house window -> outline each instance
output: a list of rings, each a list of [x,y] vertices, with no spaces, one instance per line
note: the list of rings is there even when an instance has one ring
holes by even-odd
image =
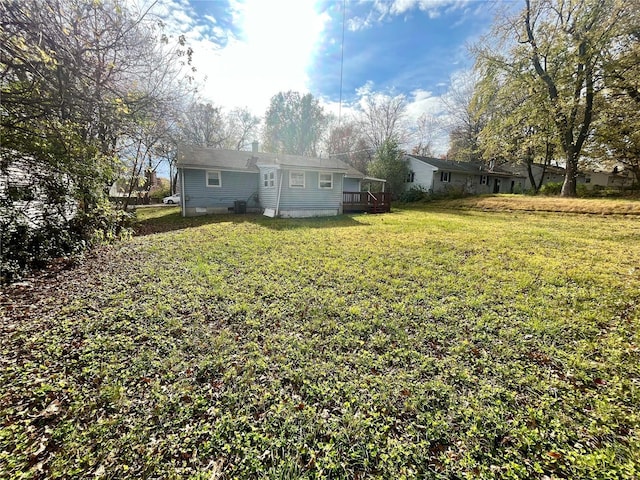
[[[268,188],[272,188],[275,187],[275,172],[269,172],[263,174],[263,183],[264,187]]]
[[[481,175],[480,180],[480,184],[483,185],[487,185],[488,183],[488,176],[486,175]]]
[[[442,171],[440,177],[440,181],[443,182],[450,182],[451,173],[450,172]]]
[[[586,177],[585,179],[585,183],[589,183],[591,182],[591,178],[590,177]]]
[[[414,183],[415,179],[415,172],[411,171],[407,174],[406,180],[405,178],[405,183]]]
[[[332,189],[333,187],[333,174],[331,173],[319,173],[319,188],[322,189]]]
[[[221,172],[219,171],[207,171],[206,176],[206,183],[207,187],[221,187]]]
[[[289,176],[289,188],[305,188],[305,176],[304,172],[300,171],[290,171]]]

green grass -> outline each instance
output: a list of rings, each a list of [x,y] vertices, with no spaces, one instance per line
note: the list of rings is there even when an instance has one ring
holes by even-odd
[[[253,215],[181,218],[175,209],[140,209],[139,236],[98,253],[79,267],[28,287],[6,288],[1,298],[2,334],[0,478],[76,477],[141,478],[638,478],[640,474],[640,221],[634,216],[447,210],[445,202],[432,206],[396,209],[391,214],[296,220],[270,219]]]

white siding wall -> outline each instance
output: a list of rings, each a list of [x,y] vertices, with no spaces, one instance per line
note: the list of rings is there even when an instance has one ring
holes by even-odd
[[[404,184],[407,190],[413,187],[418,187],[427,190],[433,190],[434,178],[434,171],[436,171],[435,167],[428,165],[421,161],[408,156],[409,164],[409,170],[414,172],[414,182]]]
[[[262,167],[260,168],[259,183],[259,194],[260,204],[263,209],[267,208],[276,209],[278,186],[280,179],[281,171],[275,168]],[[272,173],[274,174],[274,187],[264,186],[264,175],[267,174],[267,176]]]

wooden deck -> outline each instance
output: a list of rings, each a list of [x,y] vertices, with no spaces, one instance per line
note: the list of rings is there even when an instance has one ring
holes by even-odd
[[[390,212],[391,206],[391,196],[390,192],[343,192],[343,212],[346,213],[360,212],[377,213],[383,213]]]

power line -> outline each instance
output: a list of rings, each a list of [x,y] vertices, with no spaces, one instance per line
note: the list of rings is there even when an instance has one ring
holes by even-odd
[[[342,104],[343,82],[343,75],[344,53],[345,27],[346,7],[346,0],[343,0],[342,32],[341,49],[340,79],[340,90],[339,107],[338,124],[338,128],[341,124],[341,110]]]
[[[370,152],[374,151],[374,148],[365,148],[365,149],[346,151],[348,152],[331,153],[330,152],[329,157],[336,156],[351,154],[365,152]]]

